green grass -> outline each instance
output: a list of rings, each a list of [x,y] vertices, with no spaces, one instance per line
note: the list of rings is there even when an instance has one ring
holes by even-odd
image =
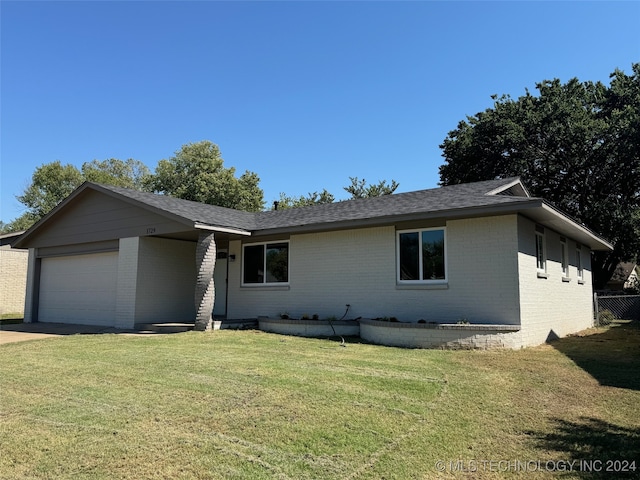
[[[455,467],[477,468],[471,478],[610,478],[610,474],[532,472],[524,471],[482,461],[505,462],[599,460],[634,460],[640,470],[640,331],[636,325],[624,323],[555,342],[551,345],[517,351],[449,351],[397,349],[352,342],[343,348],[333,341],[280,336],[252,331],[228,331],[141,336],[113,335],[77,335],[0,346],[0,479],[140,479],[277,478],[281,479],[470,478]],[[445,472],[439,472],[435,462],[444,461]]]
[[[21,313],[6,313],[0,315],[0,325],[13,324],[22,323],[23,321],[23,316],[25,316]]]

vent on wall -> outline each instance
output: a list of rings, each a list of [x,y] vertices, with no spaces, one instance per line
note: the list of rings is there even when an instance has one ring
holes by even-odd
[[[514,190],[514,187],[511,187],[498,193],[499,195],[508,196],[516,196],[516,194]]]

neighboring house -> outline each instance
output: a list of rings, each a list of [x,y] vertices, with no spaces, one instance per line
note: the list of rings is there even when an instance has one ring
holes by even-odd
[[[214,315],[230,319],[243,319],[277,315],[284,312],[299,316],[305,313],[341,317],[349,303],[349,318],[395,317],[402,322],[425,321],[501,325],[513,332],[507,346],[515,347],[538,344],[593,326],[590,251],[612,249],[610,244],[540,198],[532,198],[517,177],[300,208],[250,213],[110,186],[85,183],[19,239],[17,246],[31,249],[25,321],[89,323],[129,328],[139,323],[188,321],[212,315],[206,304],[215,285]]]
[[[606,289],[610,291],[621,291],[634,289],[638,289],[640,286],[640,266],[633,262],[620,262],[617,266],[609,282],[607,282]]]
[[[11,244],[25,232],[23,231],[0,235],[0,315],[13,314],[17,314],[22,315],[24,310],[27,275],[28,251],[24,249],[18,249],[12,248]]]

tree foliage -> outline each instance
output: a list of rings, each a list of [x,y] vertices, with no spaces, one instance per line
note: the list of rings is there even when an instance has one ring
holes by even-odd
[[[306,196],[302,195],[298,197],[291,197],[282,192],[281,191],[279,199],[277,202],[277,209],[282,209],[303,207],[307,206],[333,203],[335,199],[334,195],[329,192],[325,189],[321,192],[308,193]]]
[[[440,168],[440,184],[447,185],[520,175],[532,194],[549,200],[589,228],[609,239],[615,246],[614,252],[595,252],[593,260],[594,283],[598,289],[609,279],[619,261],[637,256],[640,251],[640,225],[636,219],[640,208],[640,64],[633,64],[631,76],[615,69],[608,87],[599,82],[582,82],[574,78],[563,84],[557,79],[536,84],[537,96],[529,92],[515,100],[508,96],[494,97],[493,107],[469,117],[450,132],[441,145],[445,162]]]
[[[145,185],[151,173],[148,167],[143,163],[137,160],[131,159],[124,161],[112,158],[103,161],[95,160],[83,164],[81,170],[82,175],[85,180],[96,183],[118,186],[132,189],[141,190],[145,190]]]
[[[261,211],[264,205],[263,192],[259,187],[259,177],[253,172],[245,171],[239,178],[235,178],[235,167],[225,168],[218,145],[208,141],[185,144],[173,157],[159,161],[154,174],[149,177],[146,184],[152,191],[183,199],[247,211]]]
[[[365,179],[360,180],[358,177],[349,177],[351,184],[342,188],[351,195],[350,199],[354,199],[375,197],[392,194],[397,189],[399,185],[395,180],[391,180],[390,185],[385,179],[375,184],[367,184]],[[279,200],[277,201],[278,209],[292,208],[331,203],[335,202],[335,196],[325,189],[321,192],[315,192],[297,197],[292,197],[281,192]]]
[[[395,180],[391,180],[391,184],[387,184],[387,180],[383,180],[375,184],[371,184],[367,185],[365,179],[359,180],[358,177],[349,177],[352,184],[343,189],[350,194],[352,199],[376,197],[386,195],[393,194],[399,185]]]
[[[74,190],[83,182],[83,177],[76,167],[70,164],[64,165],[59,161],[43,165],[37,168],[32,176],[32,182],[25,190],[22,195],[17,196],[18,200],[27,207],[28,212],[39,218],[45,215]]]

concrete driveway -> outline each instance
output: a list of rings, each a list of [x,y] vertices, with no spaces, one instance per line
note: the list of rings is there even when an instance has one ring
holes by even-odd
[[[85,335],[110,333],[133,334],[143,334],[156,333],[151,331],[123,330],[110,327],[55,323],[21,323],[17,324],[0,325],[0,345],[15,342],[79,334]]]

